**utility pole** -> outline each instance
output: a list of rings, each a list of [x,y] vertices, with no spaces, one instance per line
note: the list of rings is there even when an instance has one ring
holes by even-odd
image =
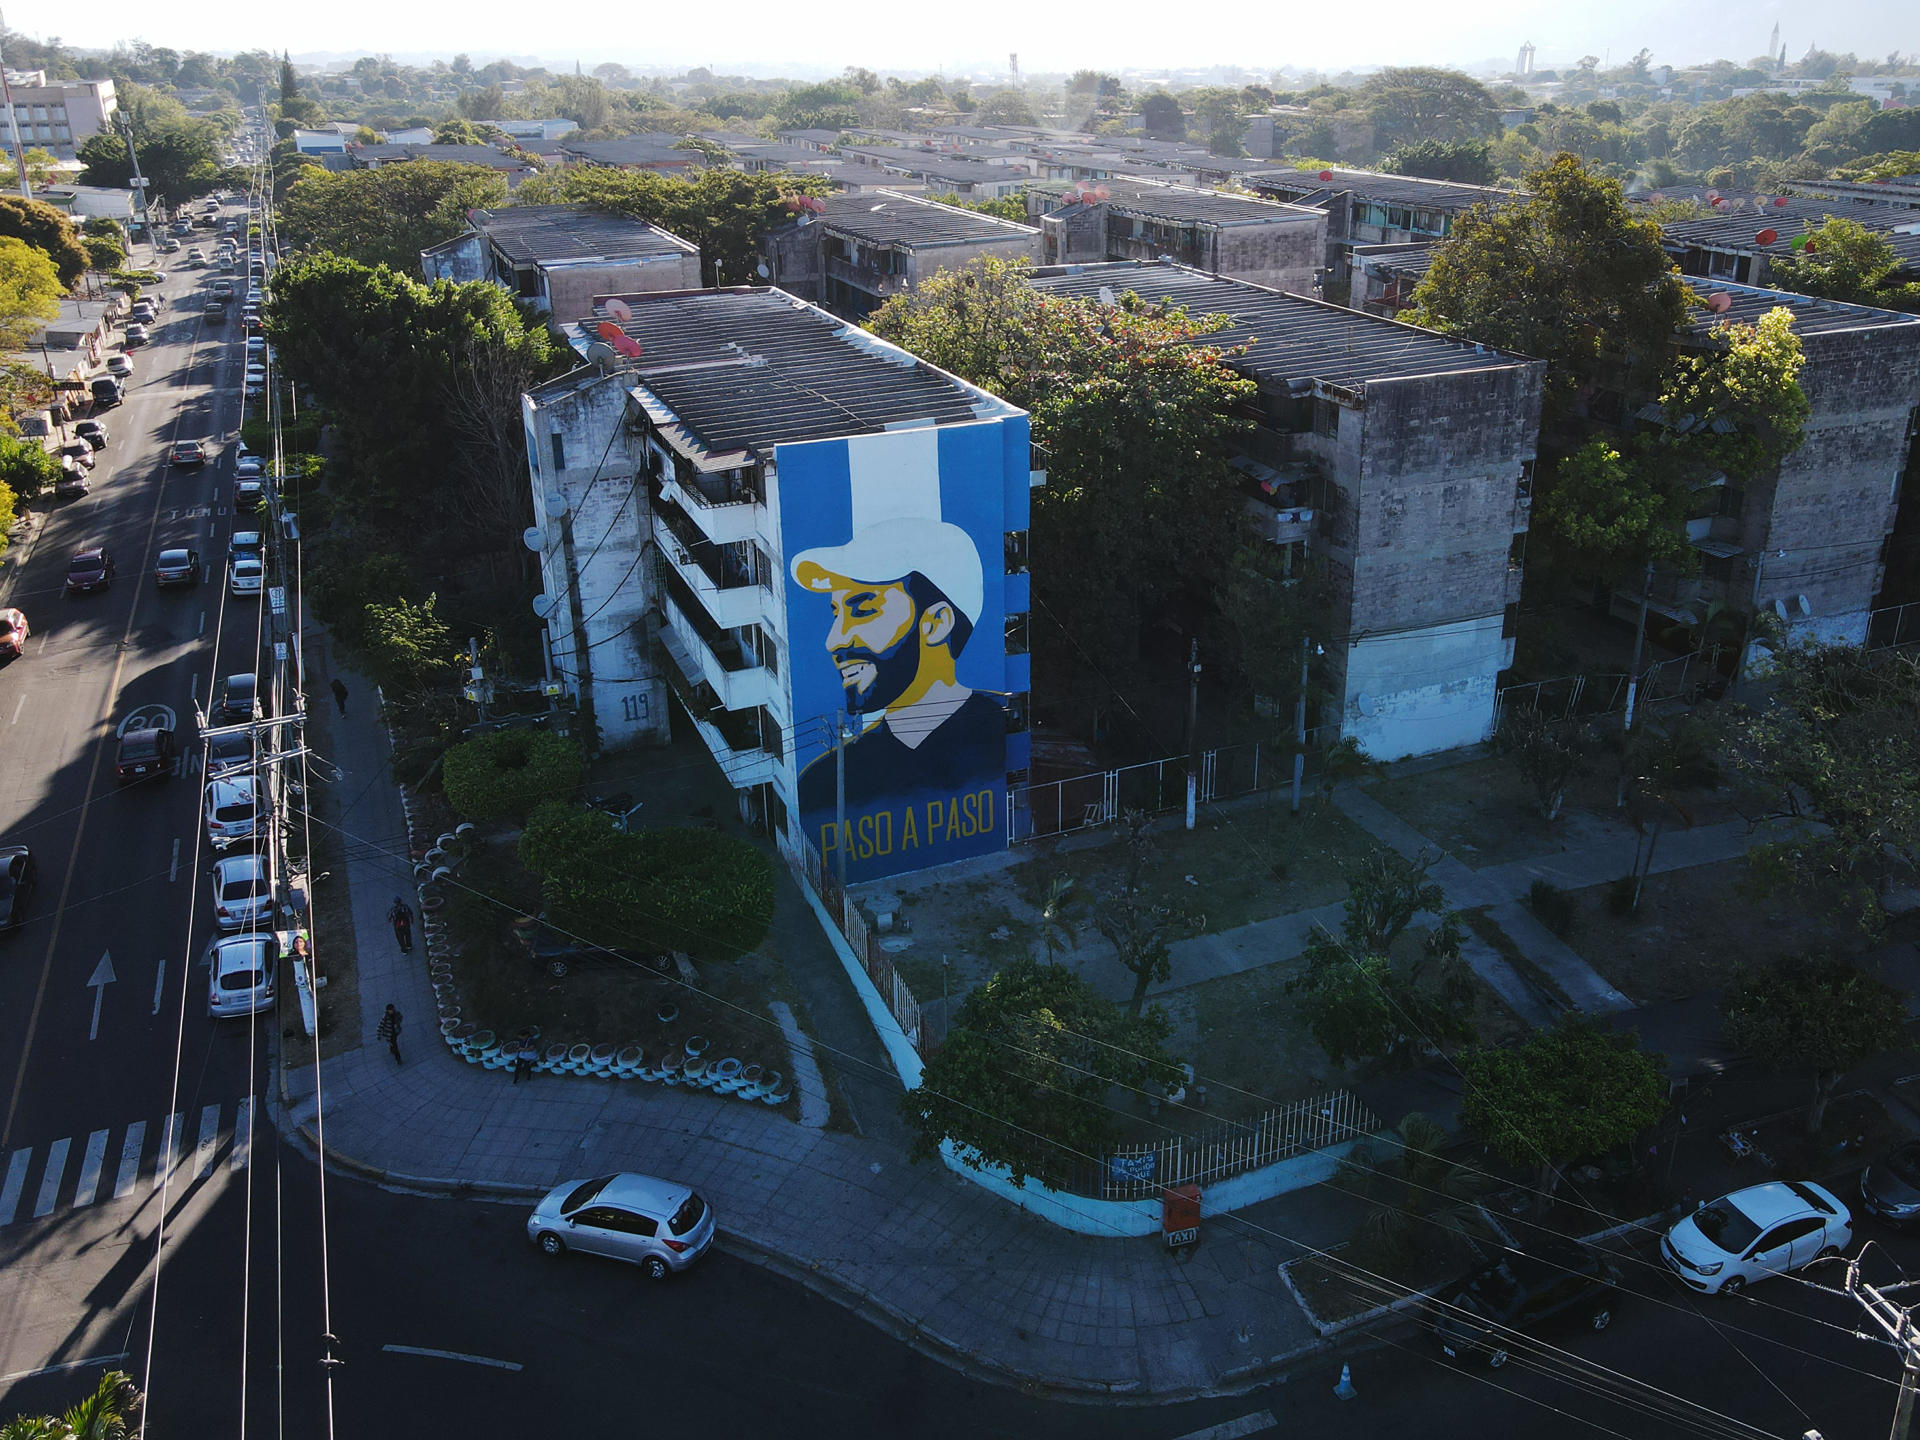
[[[846,870],[846,858],[848,834],[846,819],[845,784],[845,762],[847,745],[851,737],[846,711],[840,711],[835,720],[835,768],[836,802],[835,855],[836,872],[843,903],[847,883]]]
[[[1191,832],[1196,826],[1198,779],[1197,723],[1198,686],[1202,668],[1199,662],[1197,637],[1190,640],[1189,675],[1189,708],[1187,722],[1187,772],[1185,828]]]
[[[117,119],[124,121],[123,135],[126,142],[132,173],[132,185],[137,195],[142,224],[149,247],[155,244],[151,213],[146,194],[147,181],[140,172],[134,138],[132,116],[125,112],[117,112]]]
[[[1299,687],[1295,708],[1296,752],[1293,763],[1291,786],[1291,812],[1296,816],[1300,813],[1304,767],[1304,751],[1306,740],[1306,711],[1311,645],[1310,637],[1303,633],[1301,641],[1301,657]]]
[[[1903,1371],[1889,1440],[1909,1440],[1916,1394],[1920,1394],[1920,1332],[1916,1331],[1910,1307],[1903,1307],[1889,1297],[1895,1292],[1910,1289],[1920,1282],[1906,1281],[1883,1287],[1869,1286],[1860,1279],[1860,1263],[1874,1243],[1870,1241],[1860,1254],[1847,1262],[1846,1292],[1859,1302],[1866,1315],[1883,1331],[1888,1341],[1902,1355]]]
[[[1650,559],[1646,565],[1638,620],[1630,664],[1622,733],[1622,765],[1616,799],[1616,807],[1625,806],[1627,775],[1626,742],[1631,733],[1634,717],[1637,691],[1654,574],[1654,563]]]
[[[488,702],[491,688],[484,671],[477,637],[470,637],[468,653],[469,671],[469,682],[465,689],[466,698],[477,705],[479,723],[484,726],[488,720]]]

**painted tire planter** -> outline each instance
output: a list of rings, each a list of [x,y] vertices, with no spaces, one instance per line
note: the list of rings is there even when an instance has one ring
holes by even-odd
[[[565,1043],[554,1043],[547,1046],[539,1066],[550,1073],[561,1073],[567,1059],[568,1047]]]
[[[612,1069],[614,1076],[622,1078],[630,1078],[638,1076],[643,1070],[644,1053],[641,1046],[632,1045],[620,1050],[615,1059]]]
[[[439,915],[445,908],[447,903],[444,897],[437,894],[422,896],[420,907],[423,915],[430,917]]]
[[[458,1009],[442,1014],[439,1023],[439,1029],[442,1036],[451,1042],[455,1034],[462,1025]]]
[[[611,1075],[613,1068],[613,1062],[617,1051],[615,1046],[603,1043],[592,1047],[587,1065],[589,1072],[597,1076],[605,1077]]]
[[[706,1036],[696,1034],[688,1037],[684,1044],[685,1051],[689,1057],[700,1057],[710,1045]]]
[[[772,1106],[778,1106],[785,1103],[791,1096],[791,1085],[782,1078],[763,1098],[763,1103]]]
[[[656,1011],[656,1018],[663,1025],[673,1023],[678,1017],[678,1008],[670,1002],[663,1002]]]
[[[662,1082],[670,1086],[676,1086],[681,1083],[681,1069],[684,1057],[677,1053],[668,1053],[660,1063],[660,1077]]]

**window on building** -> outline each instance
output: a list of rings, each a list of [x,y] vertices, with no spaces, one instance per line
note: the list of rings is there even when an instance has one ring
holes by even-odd
[[[551,451],[554,469],[559,472],[566,468],[564,436],[558,432],[550,434]]]
[[[1005,616],[1005,653],[1011,655],[1028,654],[1029,616],[1024,612]]]
[[[1316,435],[1324,438],[1337,439],[1339,431],[1340,407],[1337,402],[1325,397],[1315,397],[1313,416],[1313,430]]]
[[[1029,532],[1025,530],[1016,530],[1005,533],[1005,574],[1021,574],[1028,572],[1029,540]]]
[[[1008,734],[1025,732],[1031,728],[1030,716],[1031,702],[1030,692],[1018,692],[1009,696],[1006,714],[1006,729]]]

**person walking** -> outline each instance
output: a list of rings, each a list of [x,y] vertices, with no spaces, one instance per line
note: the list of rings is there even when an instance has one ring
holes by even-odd
[[[393,929],[398,946],[403,954],[411,953],[413,913],[410,907],[402,897],[396,895],[387,914],[389,922]]]
[[[400,1039],[403,1017],[394,1004],[388,1003],[376,1031],[377,1038],[386,1041],[397,1064],[404,1065],[400,1049]]]
[[[342,717],[346,713],[348,694],[348,688],[342,679],[335,677],[331,682],[330,687],[338,708],[338,712]]]
[[[529,1080],[534,1071],[537,1056],[532,1032],[524,1029],[520,1034],[514,1061],[512,1083],[518,1085],[524,1077]]]

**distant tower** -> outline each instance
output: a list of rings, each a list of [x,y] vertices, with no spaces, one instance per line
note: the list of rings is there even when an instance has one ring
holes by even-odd
[[[1516,60],[1515,73],[1522,78],[1531,77],[1534,71],[1536,49],[1532,41],[1527,41],[1521,46]]]
[[[1009,57],[1009,62],[1010,74],[1016,81],[1019,77],[1019,65],[1017,52],[1010,52]]]
[[[1784,61],[1784,49],[1781,41],[1779,25],[1776,21],[1772,28],[1768,53],[1770,59],[1774,61],[1777,69]]]

